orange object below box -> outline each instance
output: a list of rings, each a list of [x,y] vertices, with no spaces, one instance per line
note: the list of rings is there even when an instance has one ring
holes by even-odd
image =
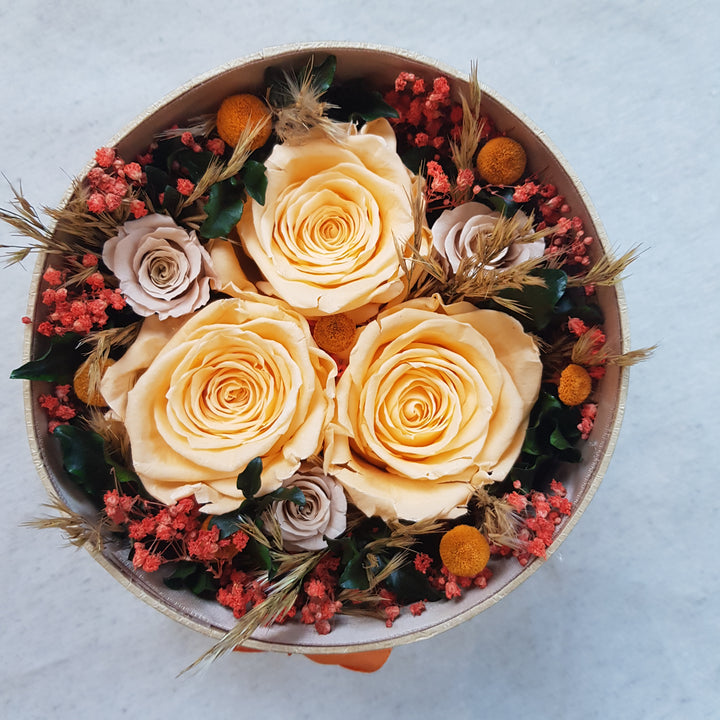
[[[371,673],[377,671],[385,664],[391,653],[391,649],[376,650],[343,654],[339,655],[333,654],[309,654],[305,656],[314,662],[325,665],[337,665],[343,668],[359,672]],[[258,650],[236,647],[235,652],[264,652]]]

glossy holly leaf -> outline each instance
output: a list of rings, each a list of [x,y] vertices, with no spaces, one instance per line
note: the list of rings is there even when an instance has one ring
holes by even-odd
[[[154,165],[147,165],[143,168],[147,178],[146,190],[161,188],[163,188],[171,184],[171,177],[167,172]],[[157,193],[154,194],[153,200],[157,200]]]
[[[271,104],[281,107],[294,101],[293,96],[288,92],[287,81],[287,74],[299,86],[303,85],[309,77],[314,88],[318,94],[323,94],[329,89],[334,79],[337,63],[335,55],[330,55],[319,65],[315,65],[313,59],[300,68],[296,68],[289,70],[274,66],[267,68],[264,77],[265,85],[268,89],[268,98]]]
[[[397,110],[385,102],[380,92],[367,87],[363,79],[356,79],[330,87],[324,99],[333,106],[327,113],[332,119],[344,122],[361,120],[367,122],[383,117],[395,118],[399,117]]]
[[[174,565],[173,573],[163,580],[164,584],[170,589],[177,590],[188,589],[196,595],[201,597],[214,598],[218,590],[217,582],[205,569],[201,563],[196,563],[188,561],[179,561]]]
[[[105,459],[105,444],[103,438],[96,433],[70,425],[59,425],[52,434],[60,441],[63,464],[65,468],[82,488],[92,497],[102,497],[105,491],[114,487],[115,481],[112,472]]]
[[[302,491],[297,488],[280,488],[261,497],[254,497],[244,500],[239,509],[239,514],[253,519],[258,518],[274,501],[289,501],[301,506],[305,505],[306,499]]]
[[[106,463],[114,472],[116,480],[120,483],[132,483],[140,487],[142,486],[139,476],[131,470],[117,462],[111,457],[107,451],[107,447],[105,444],[104,449],[104,458]]]
[[[241,491],[246,499],[253,498],[261,487],[261,475],[263,466],[262,459],[258,457],[251,460],[243,471],[238,474],[236,482],[237,489]]]
[[[234,511],[224,515],[218,515],[210,516],[208,523],[208,530],[217,525],[219,531],[219,539],[226,539],[231,536],[236,532],[241,529],[241,520],[238,511]]]
[[[209,198],[204,207],[207,217],[198,230],[203,237],[210,239],[220,237],[227,237],[242,216],[245,199],[245,190],[235,177],[212,185],[209,191]]]
[[[169,157],[169,162],[177,161],[181,167],[186,170],[191,181],[195,183],[204,175],[211,162],[216,156],[212,153],[208,151],[195,152],[184,146]]]
[[[401,154],[401,158],[405,166],[414,174],[419,174],[421,170],[433,157],[435,152],[434,148],[423,147],[423,148],[412,147]]]
[[[427,576],[420,572],[411,564],[407,564],[392,572],[384,583],[388,590],[395,594],[399,603],[406,604],[425,600],[432,601],[440,599],[442,595],[430,585]]]
[[[311,80],[314,87],[318,93],[324,93],[330,88],[335,76],[337,64],[337,58],[333,55],[329,55],[320,65],[307,66],[302,72],[302,78],[307,77],[308,67]]]
[[[567,276],[564,271],[557,269],[539,269],[532,272],[534,276],[542,278],[544,285],[526,285],[520,290],[511,289],[503,291],[499,294],[504,298],[514,301],[525,309],[525,314],[518,317],[526,330],[542,330],[550,323],[556,305],[563,295],[567,286]]]
[[[266,168],[264,164],[255,160],[247,160],[240,173],[241,178],[245,186],[245,190],[249,196],[261,205],[264,205],[267,186]]]
[[[369,588],[369,582],[364,564],[365,560],[364,553],[356,553],[345,565],[339,579],[339,586],[345,589],[354,589],[363,590]]]
[[[21,379],[52,382],[63,384],[71,383],[75,372],[79,365],[83,362],[84,356],[77,348],[80,336],[75,333],[68,333],[62,336],[52,337],[48,350],[40,357],[26,363],[12,371],[10,375],[10,379]]]
[[[519,210],[523,210],[522,204],[518,203],[513,200],[514,188],[502,188],[494,192],[483,190],[472,198],[473,200],[485,204],[506,217],[513,217]]]
[[[174,214],[183,202],[183,197],[175,187],[170,185],[166,185],[163,192],[162,207],[166,209],[172,215]]]
[[[326,538],[330,550],[340,556],[340,565],[342,569],[339,579],[339,586],[345,589],[369,589],[369,582],[364,565],[365,559],[365,552],[359,549],[357,543],[364,544],[357,536],[334,539]]]
[[[243,552],[244,555],[252,558],[259,565],[261,569],[266,570],[272,576],[277,572],[277,568],[274,563],[271,555],[270,550],[267,546],[251,537]]]
[[[579,410],[562,404],[557,397],[546,389],[541,391],[538,400],[532,410],[520,457],[511,471],[509,477],[510,481],[519,480],[523,488],[527,491],[541,484],[549,473],[553,472],[558,462],[576,463],[581,460],[581,453],[577,446],[582,434],[577,426],[581,418]]]

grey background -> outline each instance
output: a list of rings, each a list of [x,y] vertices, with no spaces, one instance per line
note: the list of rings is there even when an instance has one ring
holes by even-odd
[[[473,2],[287,1],[189,3],[0,1],[0,171],[38,205],[55,205],[94,151],[146,107],[190,79],[229,60],[287,42],[344,40],[400,47],[432,57],[464,71],[477,58],[480,80],[519,107],[554,141],[584,183],[618,252],[640,245],[644,250],[625,280],[633,347],[660,344],[653,360],[632,369],[626,415],[615,456],[594,501],[558,553],[524,585],[476,619],[439,637],[395,650],[383,670],[368,677],[278,654],[228,656],[203,675],[176,679],[176,673],[209,648],[210,640],[172,622],[128,593],[84,552],[64,548],[59,533],[20,527],[38,514],[45,496],[26,447],[20,383],[1,379],[0,462],[3,519],[0,523],[0,717],[9,718],[232,717],[353,718],[706,718],[717,717],[720,644],[717,558],[718,334],[720,107],[720,5],[714,2]],[[5,378],[20,361],[26,300],[33,262],[0,271],[0,377]],[[6,205],[11,192],[0,182],[0,201]]]

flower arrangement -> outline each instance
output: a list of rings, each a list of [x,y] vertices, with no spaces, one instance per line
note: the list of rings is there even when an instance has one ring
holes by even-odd
[[[30,240],[11,259],[20,260],[35,248],[45,254],[40,316],[33,323],[35,355],[12,375],[44,384],[37,398],[69,478],[97,505],[97,523],[77,515],[56,499],[61,524],[76,543],[120,541],[137,572],[162,574],[166,587],[194,593],[231,609],[238,623],[213,650],[214,655],[243,643],[260,626],[299,621],[326,635],[344,614],[376,615],[389,628],[401,613],[420,616],[431,602],[451,602],[473,587],[487,587],[498,564],[543,558],[573,505],[558,475],[564,464],[580,462],[598,410],[594,390],[609,366],[634,364],[648,351],[622,353],[607,340],[595,288],[615,284],[634,254],[614,260],[601,253],[554,183],[529,161],[527,149],[486,112],[474,72],[467,88],[453,87],[448,78],[403,71],[385,88],[364,79],[337,80],[335,55],[267,69],[262,87],[239,88],[207,115],[179,118],[131,158],[104,146],[64,207],[47,211],[56,226],[50,229],[20,193],[2,217]]]

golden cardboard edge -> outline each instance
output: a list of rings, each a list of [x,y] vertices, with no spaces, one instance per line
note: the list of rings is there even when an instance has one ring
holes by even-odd
[[[188,92],[224,73],[242,68],[248,64],[314,51],[332,53],[339,50],[389,54],[441,72],[463,83],[468,83],[468,76],[432,58],[390,46],[347,42],[314,42],[275,46],[221,65],[192,79],[150,106],[109,140],[108,145],[114,146],[158,111]],[[430,638],[460,625],[503,599],[539,569],[544,562],[535,559],[489,597],[460,613],[429,627],[379,641],[321,645],[291,644],[250,639],[243,644],[250,649],[297,654],[340,654],[390,648]],[[554,554],[575,526],[593,498],[607,470],[616,446],[623,417],[629,382],[629,368],[619,368],[616,393],[617,399],[611,420],[602,440],[606,447],[591,472],[591,481],[579,491],[580,499],[547,552],[548,559]],[[481,83],[482,92],[520,121],[554,158],[584,205],[604,254],[611,255],[611,248],[603,226],[584,187],[554,143],[518,108]],[[129,575],[127,569],[114,563],[102,552],[85,545],[91,556],[126,589],[155,609],[184,626],[214,638],[221,638],[227,633],[224,629],[206,625],[168,605],[141,587]],[[26,429],[33,463],[49,496],[59,493],[48,471],[48,459],[39,441],[38,425],[30,381],[23,381]],[[621,282],[613,287],[616,298],[622,353],[630,350],[627,306]],[[32,316],[36,307],[42,275],[47,259],[46,253],[41,253],[35,265],[28,298],[28,315]],[[31,358],[34,338],[32,326],[28,325],[25,331],[23,350],[23,362]],[[61,207],[67,203],[74,191],[71,185],[62,199]],[[92,159],[77,177],[85,176],[93,164]]]

